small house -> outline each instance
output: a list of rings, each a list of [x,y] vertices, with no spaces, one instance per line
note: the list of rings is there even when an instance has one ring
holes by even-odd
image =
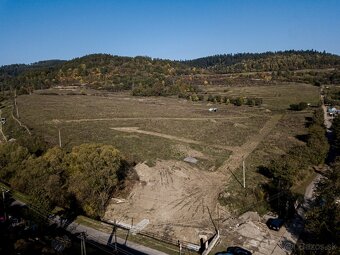
[[[327,112],[332,113],[333,113],[333,114],[337,112],[337,109],[334,107],[328,107]]]

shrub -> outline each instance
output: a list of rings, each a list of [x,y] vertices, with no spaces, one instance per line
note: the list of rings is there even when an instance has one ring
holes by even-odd
[[[301,111],[307,108],[308,106],[309,105],[305,102],[301,102],[298,104],[291,104],[289,109],[295,111]]]
[[[241,97],[239,97],[235,99],[234,103],[236,106],[240,106],[244,104],[244,99]]]

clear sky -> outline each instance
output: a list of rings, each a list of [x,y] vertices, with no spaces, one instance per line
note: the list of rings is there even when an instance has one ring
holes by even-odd
[[[48,59],[70,59],[92,53],[105,53],[128,56],[145,55],[152,57],[175,59],[189,59],[216,54],[244,52],[257,52],[293,49],[313,49],[340,54],[340,0],[184,0],[48,0],[0,0],[0,65],[16,63],[28,63]]]

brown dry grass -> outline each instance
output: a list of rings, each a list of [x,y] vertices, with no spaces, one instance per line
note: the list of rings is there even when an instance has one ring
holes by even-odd
[[[69,148],[75,145],[87,142],[95,142],[113,144],[129,158],[136,161],[147,161],[153,164],[160,159],[174,159],[181,160],[188,154],[183,151],[174,149],[177,144],[187,144],[182,141],[168,139],[140,133],[126,133],[111,129],[119,127],[137,127],[148,132],[153,132],[182,138],[197,141],[199,151],[205,154],[210,154],[209,158],[202,159],[200,166],[210,168],[214,165],[219,166],[231,153],[227,151],[223,152],[219,149],[242,145],[247,139],[261,128],[270,115],[257,107],[240,107],[220,105],[218,113],[212,113],[208,111],[209,106],[205,103],[195,103],[175,98],[140,98],[132,97],[126,94],[109,94],[105,96],[57,95],[34,95],[19,96],[18,101],[21,117],[24,123],[30,127],[36,132],[42,133],[51,144],[58,145],[58,128],[61,129],[63,145]],[[214,153],[207,153],[210,149]]]
[[[132,217],[140,219],[147,218],[151,221],[150,230],[161,235],[182,236],[191,241],[198,240],[198,233],[211,233],[213,230],[205,204],[215,211],[219,194],[228,183],[227,190],[236,191],[232,194],[245,199],[238,199],[241,205],[249,205],[256,201],[252,193],[244,193],[239,184],[240,174],[239,167],[243,156],[247,156],[247,184],[250,190],[254,190],[263,179],[257,172],[257,167],[264,164],[277,155],[284,152],[294,144],[301,143],[294,137],[305,132],[304,119],[311,112],[295,113],[285,111],[289,104],[302,101],[318,103],[318,89],[311,86],[282,85],[277,87],[269,86],[257,87],[230,88],[226,93],[215,86],[209,93],[225,93],[234,96],[256,96],[264,98],[265,107],[256,107],[224,105],[216,105],[219,109],[217,113],[209,113],[208,108],[212,106],[204,102],[195,103],[175,98],[138,98],[123,94],[110,94],[103,96],[31,95],[18,97],[18,103],[23,122],[35,131],[43,134],[53,144],[57,144],[57,127],[61,128],[64,146],[68,147],[85,142],[96,142],[112,144],[130,158],[139,162],[146,161],[155,167],[144,167],[139,173],[142,182],[135,185],[129,199],[129,204],[120,206],[114,205],[107,213],[107,217]],[[180,161],[194,152],[199,161],[198,165],[191,165]],[[130,132],[122,132],[112,128],[137,127],[146,133]],[[236,178],[231,178],[223,169],[229,168],[228,157],[232,162],[232,169]],[[285,113],[278,123],[274,120],[278,114]],[[217,146],[231,146],[231,150],[222,149]],[[209,170],[221,169],[215,172],[202,171],[198,168]],[[191,143],[187,140],[196,141],[200,143]],[[213,211],[213,218],[218,217]],[[181,138],[183,141],[171,137]]]

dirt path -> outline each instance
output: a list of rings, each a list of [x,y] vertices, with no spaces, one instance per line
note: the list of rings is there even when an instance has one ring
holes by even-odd
[[[239,147],[231,146],[213,145],[207,144],[203,142],[198,141],[180,137],[165,134],[156,132],[141,130],[137,127],[118,127],[112,128],[114,127],[110,128],[117,131],[132,133],[139,133],[154,136],[160,137],[172,140],[186,143],[193,144],[201,145],[215,148],[227,150],[231,151],[235,151]]]
[[[327,111],[327,107],[323,104],[322,103],[322,108],[324,112],[324,123],[327,129],[330,129],[332,124],[331,119],[332,121],[332,117],[328,116]]]
[[[265,123],[265,124],[259,132],[259,133],[253,136],[245,143],[241,146],[239,147],[235,147],[233,153],[217,171],[221,172],[228,176],[240,166],[243,160],[247,158],[251,153],[251,152],[255,150],[258,145],[271,131],[276,125],[280,119],[281,119],[282,115],[273,115],[270,120]]]
[[[104,121],[125,120],[183,120],[194,121],[215,120],[224,120],[241,119],[245,119],[250,117],[248,116],[237,116],[223,117],[219,117],[215,116],[217,117],[195,117],[191,118],[181,117],[125,117],[105,118],[86,118],[82,119],[64,120],[60,119],[56,120],[63,123],[68,123],[91,122]],[[51,120],[53,121],[57,121],[55,120]],[[46,122],[52,122],[48,121]]]
[[[0,143],[5,142],[7,142],[7,139],[4,133],[3,134],[2,124],[0,124],[1,126],[0,131],[2,138],[0,138]]]
[[[32,135],[30,131],[26,125],[22,124],[20,120],[15,117],[13,113],[14,107],[11,112],[11,115],[14,120],[18,123],[20,127],[22,127],[26,130],[29,135]]]

